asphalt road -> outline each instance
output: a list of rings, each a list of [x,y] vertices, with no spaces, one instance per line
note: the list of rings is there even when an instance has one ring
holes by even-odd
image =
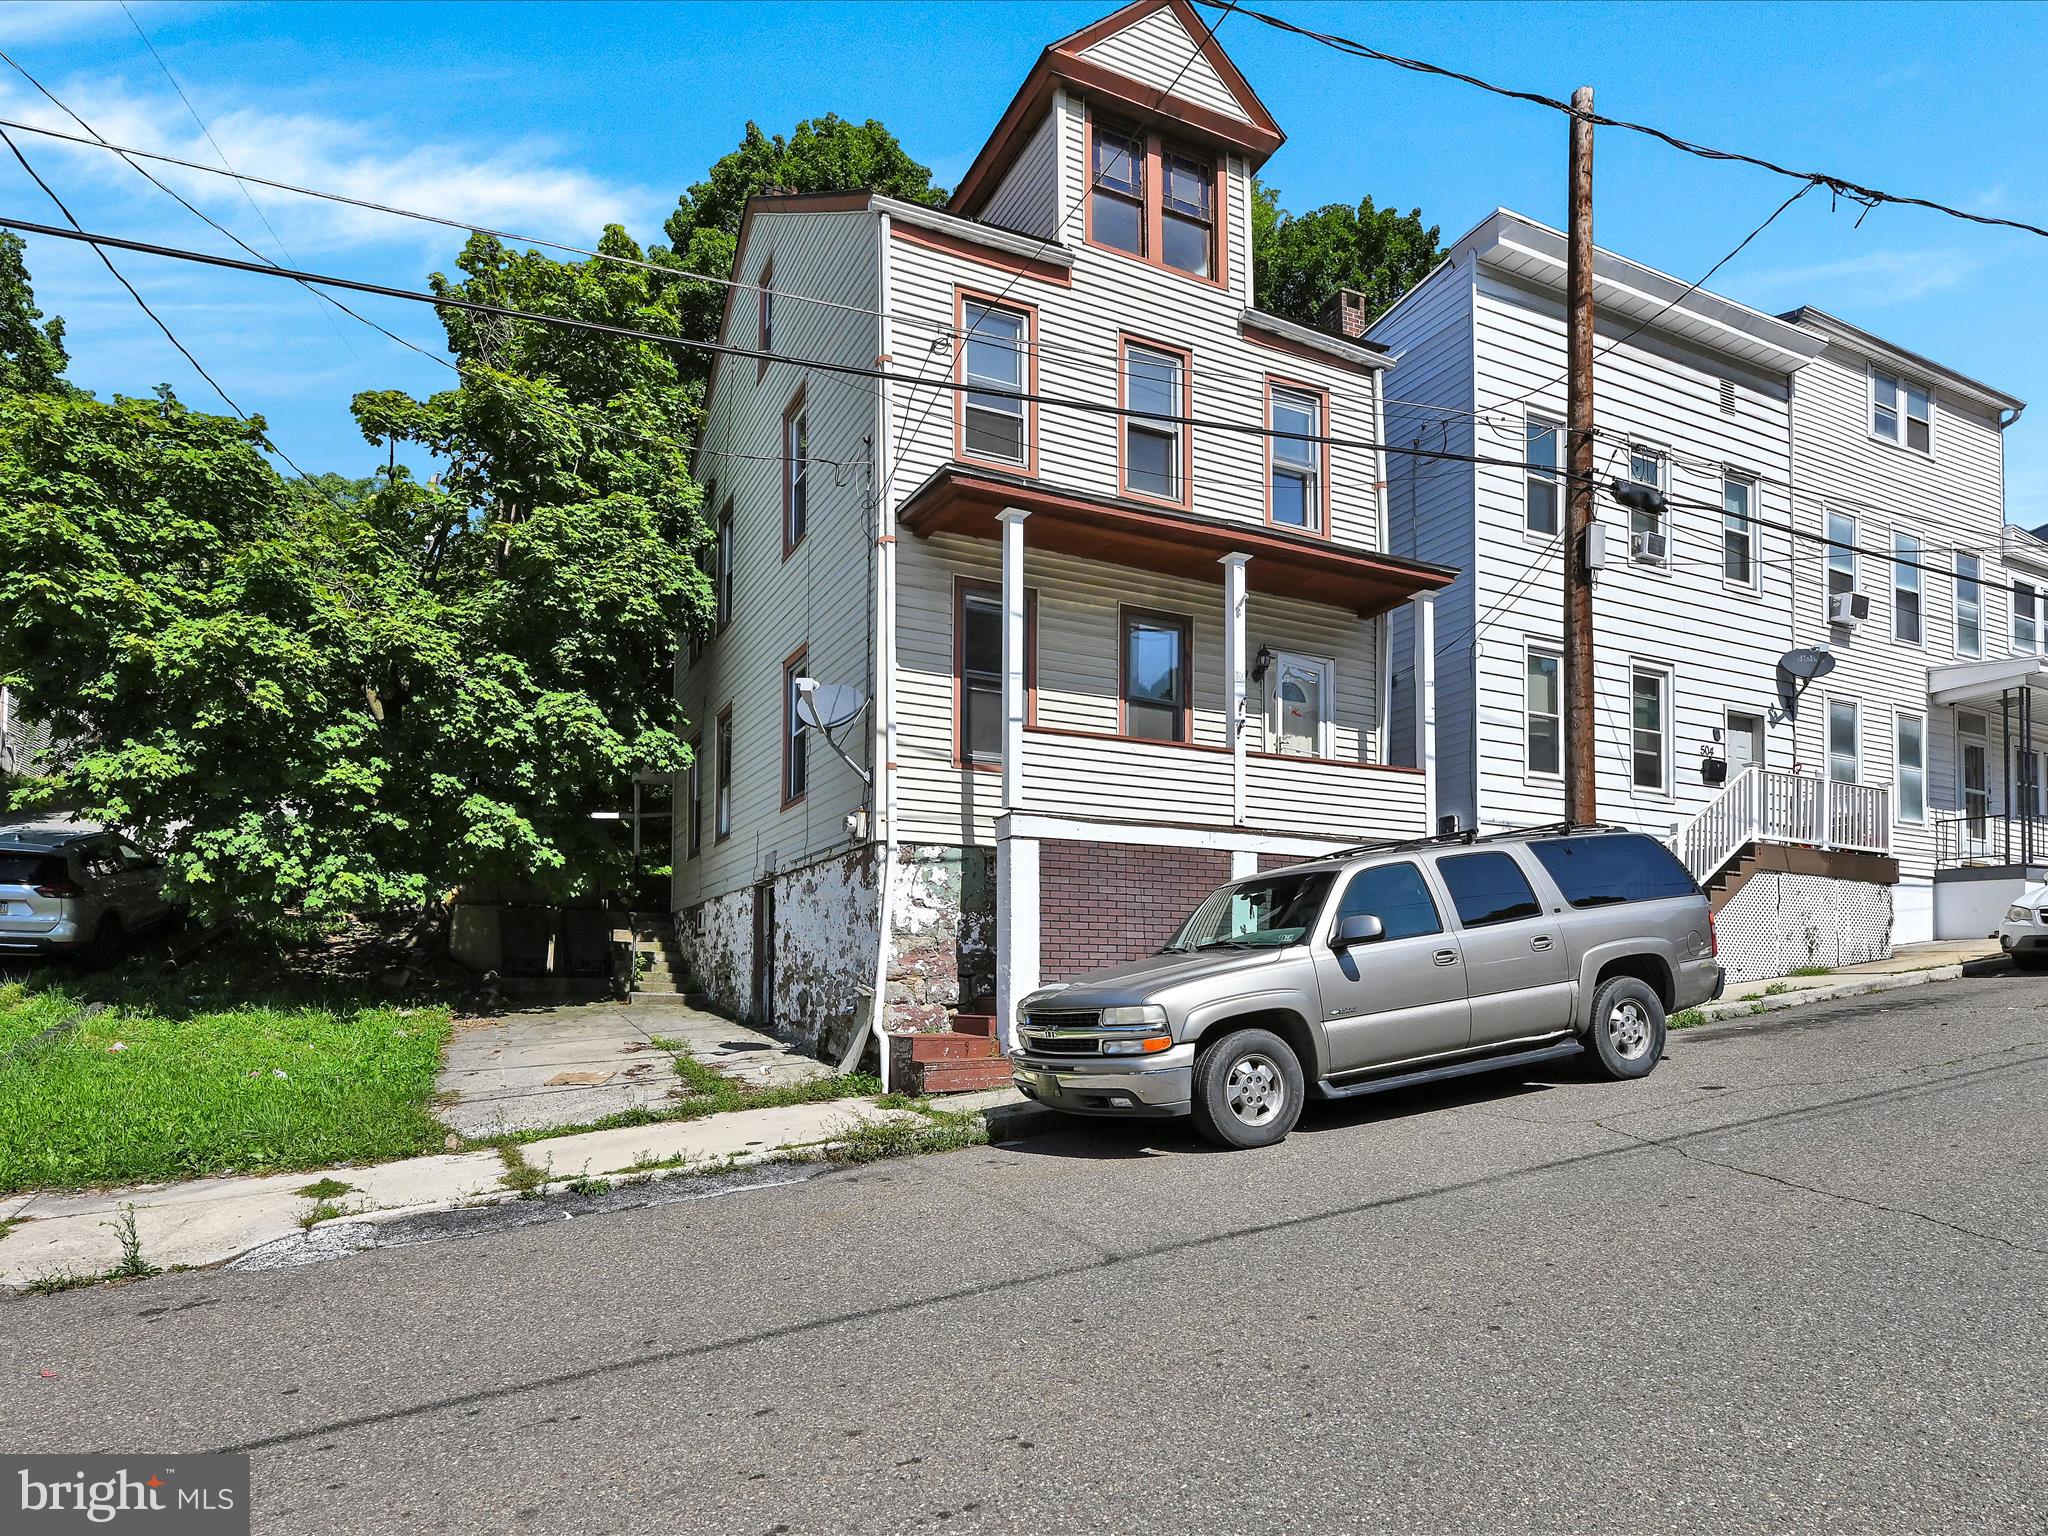
[[[1389,1531],[1394,1532],[2042,1531],[2048,1524],[2048,1110],[2048,981],[2005,973],[1684,1032],[1647,1083],[1497,1082],[1323,1110],[1278,1150],[1218,1155],[1176,1132],[1087,1126],[1004,1146],[884,1164],[263,1273],[201,1272],[0,1304],[0,1449],[254,1450],[257,1528],[277,1532]],[[526,1216],[583,1210],[571,1196]]]

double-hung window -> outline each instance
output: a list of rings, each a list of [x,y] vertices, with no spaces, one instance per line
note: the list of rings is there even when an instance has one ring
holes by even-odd
[[[1897,819],[1910,825],[1924,823],[1926,815],[1926,742],[1925,717],[1919,714],[1900,712],[1896,717]]]
[[[721,630],[729,623],[733,613],[734,567],[734,521],[732,504],[729,498],[719,516],[716,535],[714,587],[716,627]]]
[[[1660,669],[1637,667],[1631,673],[1631,782],[1635,788],[1661,793],[1669,792],[1669,675]]]
[[[2012,634],[2012,647],[2015,653],[2025,654],[2034,653],[2039,647],[2039,593],[2031,583],[2016,581],[2012,584],[2011,614]]]
[[[1756,487],[1750,480],[1727,476],[1724,480],[1722,547],[1723,579],[1729,583],[1753,588],[1757,582],[1755,527],[1752,519]]]
[[[1123,655],[1122,680],[1123,735],[1175,742],[1187,742],[1190,724],[1190,622],[1184,617],[1124,610],[1121,618]]]
[[[700,854],[702,845],[704,798],[703,789],[704,777],[703,738],[700,734],[690,740],[691,762],[688,772],[687,791],[688,799],[687,816],[687,857],[694,858]]]
[[[1184,474],[1184,425],[1175,418],[1186,415],[1186,360],[1184,355],[1128,341],[1123,349],[1123,406],[1134,414],[1124,416],[1123,489],[1127,492],[1177,503],[1186,501]]]
[[[1860,781],[1860,726],[1859,707],[1855,700],[1830,699],[1827,709],[1827,777],[1831,783],[1854,784]]]
[[[721,842],[732,834],[732,776],[733,754],[732,731],[732,709],[730,704],[717,715],[714,736],[714,839]]]
[[[969,390],[962,398],[962,452],[966,457],[1028,467],[1030,458],[1029,402],[1019,397],[1028,392],[1027,360],[1032,345],[1029,317],[1021,311],[963,299],[961,314],[963,330],[962,373]]]
[[[1660,491],[1664,489],[1665,460],[1661,454],[1652,449],[1637,447],[1630,450],[1629,465],[1629,478],[1633,483]],[[1663,536],[1665,531],[1661,514],[1653,508],[1638,508],[1630,510],[1631,545],[1635,543],[1634,536]],[[1663,564],[1665,557],[1647,552],[1638,557],[1646,563]]]
[[[800,711],[802,695],[797,683],[804,674],[807,661],[807,647],[800,649],[785,661],[783,669],[783,775],[782,796],[784,807],[802,800],[807,792],[808,736]]]
[[[1932,406],[1930,394],[1925,388],[1883,371],[1873,370],[1871,377],[1871,432],[1877,437],[1924,453],[1931,452]]]
[[[1916,645],[1922,644],[1924,628],[1923,582],[1920,561],[1922,546],[1917,536],[1895,530],[1893,537],[1893,617],[1894,639],[1901,643]]]
[[[1142,257],[1145,253],[1146,198],[1145,171],[1147,152],[1143,134],[1099,122],[1093,124],[1093,157],[1088,237],[1096,243]]]
[[[1322,531],[1322,444],[1324,400],[1321,394],[1273,385],[1269,391],[1268,425],[1275,435],[1270,438],[1269,515],[1273,524],[1318,532]]]
[[[955,622],[958,714],[956,748],[959,763],[969,766],[992,767],[1001,764],[1003,754],[1002,679],[1003,609],[1000,591],[991,585],[958,583]],[[1025,616],[1025,652],[1023,661],[1027,720],[1029,724],[1035,687],[1035,594],[1027,592]]]
[[[1213,161],[1170,147],[1162,147],[1160,159],[1162,177],[1161,216],[1161,257],[1166,265],[1199,277],[1210,278],[1214,272],[1216,172]]]
[[[1826,514],[1826,608],[1829,621],[1834,622],[1835,598],[1857,591],[1857,524],[1854,518],[1842,513],[1831,511]]]
[[[1983,649],[1983,609],[1980,559],[1977,555],[1958,551],[1954,558],[1955,582],[1955,649],[1960,656],[1980,657]]]
[[[1525,767],[1531,775],[1556,776],[1561,773],[1562,725],[1561,661],[1559,654],[1532,649],[1527,652],[1525,674]]]
[[[1531,415],[1526,422],[1526,462],[1534,467],[1526,472],[1525,491],[1525,527],[1528,532],[1547,537],[1557,535],[1562,525],[1562,489],[1557,470],[1561,460],[1562,427],[1554,422]]]
[[[800,394],[784,418],[783,467],[784,508],[785,515],[784,542],[785,557],[801,543],[806,535],[808,519],[809,459],[808,416]]]

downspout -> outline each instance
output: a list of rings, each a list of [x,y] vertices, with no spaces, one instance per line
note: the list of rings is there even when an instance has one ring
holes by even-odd
[[[877,408],[869,473],[875,496],[873,609],[875,626],[873,696],[875,703],[870,749],[871,776],[870,815],[881,824],[869,828],[870,847],[879,842],[882,853],[877,885],[877,949],[868,1016],[849,1047],[841,1072],[855,1066],[868,1038],[876,1042],[884,1092],[893,1088],[887,1017],[888,976],[893,948],[893,903],[897,857],[894,681],[895,578],[896,566],[890,428],[891,392],[887,377],[877,381]],[[878,367],[886,373],[893,361],[892,289],[890,261],[891,217],[883,211],[877,221]]]

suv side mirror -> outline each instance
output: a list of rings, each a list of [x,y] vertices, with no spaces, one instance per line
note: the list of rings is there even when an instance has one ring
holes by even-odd
[[[1379,941],[1385,935],[1382,920],[1372,914],[1355,914],[1341,918],[1331,938],[1331,948],[1341,951],[1357,945]]]

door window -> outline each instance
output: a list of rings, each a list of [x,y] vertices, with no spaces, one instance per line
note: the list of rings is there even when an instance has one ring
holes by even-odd
[[[1982,716],[1958,713],[1957,726],[1964,808],[1970,836],[1979,840],[1986,836],[1990,802],[1988,783],[1988,756],[1985,722]]]
[[[1461,924],[1469,928],[1541,916],[1541,906],[1514,857],[1500,851],[1441,857],[1436,865],[1449,890]]]
[[[1440,915],[1416,864],[1406,862],[1376,866],[1359,872],[1346,887],[1335,915],[1338,921],[1350,916],[1369,915],[1379,918],[1383,928],[1382,941],[1441,933]]]

